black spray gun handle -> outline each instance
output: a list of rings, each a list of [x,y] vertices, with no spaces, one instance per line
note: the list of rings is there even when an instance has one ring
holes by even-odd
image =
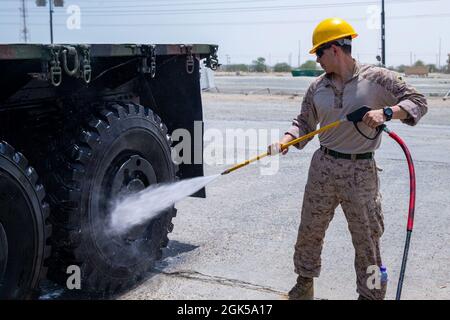
[[[353,123],[355,127],[360,134],[366,138],[370,140],[375,140],[385,128],[386,126],[383,124],[377,127],[376,129],[377,133],[374,137],[370,137],[366,136],[363,132],[362,133],[358,126],[358,122],[361,122],[367,112],[371,111],[372,109],[367,106],[362,106],[362,107],[358,109],[347,115],[346,116],[347,120]]]

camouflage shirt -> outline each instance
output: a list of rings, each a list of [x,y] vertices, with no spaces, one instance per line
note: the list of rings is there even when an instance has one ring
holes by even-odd
[[[324,126],[341,118],[364,105],[368,106],[373,109],[379,109],[384,107],[397,105],[407,112],[408,118],[401,121],[409,125],[415,125],[427,111],[427,103],[425,97],[401,78],[397,73],[383,68],[360,64],[356,62],[352,78],[346,82],[340,92],[333,83],[329,74],[325,74],[317,78],[309,87],[303,99],[300,113],[293,121],[292,126],[286,133],[296,138],[312,131],[316,130],[317,124]],[[374,151],[380,146],[382,134],[376,140],[365,139],[354,127],[353,123],[345,122],[339,126],[319,134],[320,143],[327,148],[344,153],[362,153]],[[375,135],[375,131],[361,122],[357,125],[363,133],[370,137]],[[299,143],[296,147],[301,149],[307,144],[309,140]]]

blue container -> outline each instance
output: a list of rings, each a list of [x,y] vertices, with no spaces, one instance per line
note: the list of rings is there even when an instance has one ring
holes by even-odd
[[[387,284],[388,280],[388,276],[387,269],[386,267],[382,265],[380,268],[380,277],[381,285],[384,286]]]

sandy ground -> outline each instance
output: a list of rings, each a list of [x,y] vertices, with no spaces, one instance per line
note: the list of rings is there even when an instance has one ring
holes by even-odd
[[[293,150],[280,159],[279,170],[275,175],[261,175],[261,165],[253,165],[221,178],[208,186],[206,199],[187,198],[178,204],[178,215],[174,220],[175,227],[162,261],[158,262],[156,272],[137,287],[118,298],[123,299],[283,299],[283,294],[291,288],[295,280],[292,258],[300,217],[300,210],[307,172],[312,154],[318,147],[317,137],[302,151]],[[416,217],[403,293],[404,299],[450,299],[450,249],[450,193],[447,185],[450,180],[450,101],[429,97],[429,112],[416,127],[410,127],[394,121],[388,125],[406,141],[415,160],[417,183]],[[215,129],[222,133],[229,129],[271,129],[282,134],[300,108],[301,96],[287,95],[255,95],[203,93],[205,130]],[[382,255],[389,274],[389,285],[387,299],[394,299],[406,232],[406,221],[409,193],[409,184],[407,166],[401,149],[389,137],[384,137],[382,145],[376,156],[377,164],[383,170],[380,174],[386,230],[382,240]],[[316,296],[320,299],[355,299],[354,252],[342,209],[338,208],[326,236],[322,259],[322,272],[316,283]],[[218,164],[205,166],[206,175],[219,173],[228,166]],[[227,140],[226,151],[233,148],[233,144]]]

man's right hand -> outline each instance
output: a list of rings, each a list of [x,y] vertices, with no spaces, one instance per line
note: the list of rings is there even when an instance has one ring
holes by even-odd
[[[268,147],[267,152],[269,155],[273,155],[277,154],[281,152],[282,155],[284,155],[288,153],[289,148],[284,148],[286,149],[281,150],[281,146],[293,140],[294,138],[290,135],[285,135],[281,140],[281,141],[273,143],[269,146]]]
[[[275,155],[281,152],[282,155],[284,155],[288,152],[288,148],[281,150],[281,145],[283,145],[279,142],[276,142],[268,146],[267,153],[270,155]]]

